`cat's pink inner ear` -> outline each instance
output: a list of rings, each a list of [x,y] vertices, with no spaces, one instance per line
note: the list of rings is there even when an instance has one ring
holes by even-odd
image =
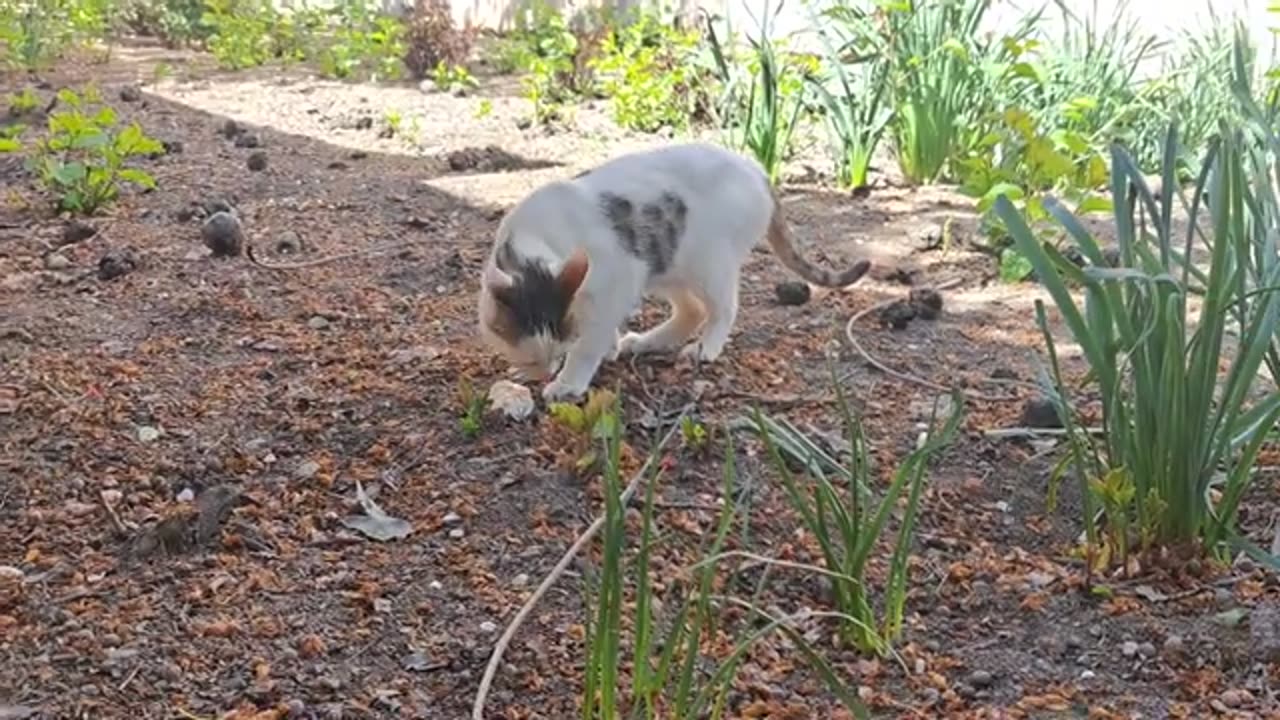
[[[491,263],[486,266],[484,277],[484,284],[491,289],[503,289],[511,286],[513,282],[512,277],[494,264]]]
[[[585,250],[579,248],[570,256],[561,269],[558,276],[559,282],[565,293],[571,296],[577,292],[586,276],[589,266],[589,259]]]

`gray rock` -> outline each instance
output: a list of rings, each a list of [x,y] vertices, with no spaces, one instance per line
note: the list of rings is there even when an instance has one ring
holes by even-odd
[[[245,243],[245,236],[240,222],[234,213],[220,210],[209,216],[202,225],[201,234],[203,242],[216,257],[236,257],[242,253]]]
[[[310,329],[317,331],[321,331],[329,328],[330,324],[329,320],[319,315],[315,315],[308,320],[307,324]]]
[[[130,84],[120,88],[119,96],[122,101],[131,103],[140,101],[142,98],[141,90],[136,85]]]
[[[811,297],[811,290],[808,283],[799,281],[786,281],[776,284],[775,289],[775,294],[779,303],[785,306],[798,306],[807,303]]]
[[[992,673],[986,670],[975,670],[967,677],[966,682],[976,689],[985,689],[990,687],[994,682],[994,677]]]
[[[137,266],[136,260],[131,250],[127,248],[119,248],[108,252],[100,258],[98,266],[98,278],[103,281],[109,281],[123,276],[135,270]]]
[[[60,245],[65,245],[76,244],[82,242],[95,236],[98,232],[97,228],[87,223],[77,220],[73,220],[66,224],[63,229]]]
[[[66,270],[72,267],[72,262],[64,256],[58,253],[53,253],[46,256],[44,260],[44,265],[46,269],[53,271],[59,271]]]
[[[1137,655],[1139,650],[1139,644],[1133,641],[1125,641],[1121,647],[1121,652],[1124,657],[1131,658]]]
[[[263,171],[267,168],[268,162],[268,157],[265,151],[257,150],[249,155],[246,161],[246,166],[248,170],[255,172]]]

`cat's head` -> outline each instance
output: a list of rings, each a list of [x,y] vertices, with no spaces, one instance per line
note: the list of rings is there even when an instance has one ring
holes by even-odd
[[[511,266],[505,270],[494,257],[488,262],[482,279],[479,303],[479,327],[482,338],[509,361],[525,378],[542,381],[554,375],[577,334],[575,319],[572,313],[573,300],[586,275],[589,264],[587,254],[579,249],[555,272],[539,260],[524,260],[507,263]]]

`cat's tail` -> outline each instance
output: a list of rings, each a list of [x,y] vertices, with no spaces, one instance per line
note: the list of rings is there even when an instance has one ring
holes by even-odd
[[[773,208],[767,232],[767,238],[770,246],[774,253],[783,264],[806,280],[818,286],[830,288],[841,288],[854,284],[870,269],[871,263],[865,259],[858,260],[853,266],[841,273],[815,266],[799,254],[793,242],[788,224],[782,211],[782,203],[776,192],[773,190]]]

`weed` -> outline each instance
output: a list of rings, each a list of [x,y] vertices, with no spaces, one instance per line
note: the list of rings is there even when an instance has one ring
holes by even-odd
[[[822,549],[826,576],[831,585],[836,605],[844,617],[841,636],[860,651],[886,655],[900,631],[906,599],[908,560],[928,459],[953,440],[962,417],[962,396],[955,392],[950,399],[952,410],[939,431],[933,432],[901,464],[880,500],[874,497],[868,450],[859,414],[851,407],[837,379],[836,392],[853,456],[846,466],[828,455],[789,423],[755,412],[754,427],[763,439],[792,504]],[[905,495],[900,527],[889,563],[889,576],[882,603],[883,618],[877,619],[865,576],[867,566],[886,526],[890,514],[898,508]],[[812,485],[798,482],[786,459],[797,462],[814,481]],[[848,486],[841,492],[827,475],[833,473]]]
[[[580,471],[584,471],[600,460],[592,448],[593,443],[606,435],[618,421],[617,417],[610,413],[616,402],[616,394],[609,390],[593,389],[588,392],[587,401],[581,407],[575,404],[562,402],[552,403],[548,406],[548,411],[553,421],[558,425],[569,430],[573,438],[571,451],[575,456],[575,468]]]
[[[459,382],[458,397],[462,410],[459,421],[460,430],[466,439],[474,439],[480,435],[483,430],[484,418],[490,403],[489,398],[486,393],[476,391],[470,379],[465,377]]]
[[[116,198],[121,184],[127,182],[149,189],[155,188],[155,180],[143,170],[126,166],[126,162],[135,157],[147,157],[163,152],[162,143],[144,134],[138,124],[132,123],[117,132],[118,118],[111,106],[101,106],[94,112],[89,105],[101,103],[96,94],[90,91],[83,96],[65,88],[57,94],[60,104],[68,109],[53,112],[48,119],[48,134],[38,141],[27,165],[48,191],[54,194],[60,209],[89,215]]]
[[[448,65],[442,61],[436,67],[432,74],[432,82],[438,90],[448,92],[464,91],[478,87],[478,82],[465,67],[458,65]]]
[[[475,119],[482,119],[492,114],[493,110],[493,106],[492,101],[486,98],[480,100],[480,101],[474,114]]]
[[[373,79],[397,79],[403,75],[406,52],[406,28],[398,19],[377,12],[364,0],[344,0],[332,8],[333,29],[332,36],[317,53],[322,73],[327,76],[342,79],[364,74]]]
[[[205,44],[221,67],[234,70],[258,66],[278,56],[277,50],[272,41],[272,27],[279,27],[279,14],[267,0],[206,0],[206,9],[200,21],[212,30]]]
[[[21,93],[13,93],[8,96],[8,112],[11,117],[17,117],[31,112],[37,109],[40,105],[40,98],[31,88],[25,88]]]
[[[701,452],[706,449],[710,439],[709,434],[705,426],[691,417],[685,415],[681,421],[681,434],[684,447],[694,452]]]
[[[605,35],[599,55],[590,61],[601,90],[609,98],[615,122],[624,127],[645,132],[652,132],[664,127],[680,130],[686,128],[699,103],[701,79],[697,66],[690,61],[698,47],[700,36],[696,30],[682,30],[652,12],[640,12],[634,20]]]

